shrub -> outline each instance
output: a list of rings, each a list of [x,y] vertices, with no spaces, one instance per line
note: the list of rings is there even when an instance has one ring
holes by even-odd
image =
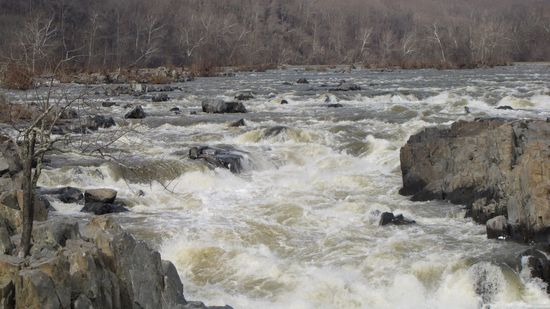
[[[26,121],[32,120],[36,113],[36,109],[31,107],[26,104],[21,104],[11,103],[4,95],[0,94],[0,122],[7,123],[16,123],[21,120]]]
[[[3,87],[10,89],[23,90],[27,90],[33,87],[33,80],[34,74],[28,69],[23,66],[15,64],[9,64],[6,68],[3,75],[2,82]]]
[[[219,72],[219,68],[218,68],[211,63],[205,61],[201,61],[197,63],[194,63],[191,67],[190,73],[192,77],[212,77],[217,76]]]

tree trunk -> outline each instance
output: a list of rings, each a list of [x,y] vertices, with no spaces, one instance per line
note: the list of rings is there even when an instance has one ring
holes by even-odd
[[[28,256],[30,252],[34,212],[34,191],[32,178],[32,168],[35,146],[36,136],[35,132],[31,132],[31,137],[26,140],[27,147],[23,164],[24,168],[23,173],[24,178],[23,181],[23,203],[22,207],[23,219],[21,244],[22,252],[23,256]]]

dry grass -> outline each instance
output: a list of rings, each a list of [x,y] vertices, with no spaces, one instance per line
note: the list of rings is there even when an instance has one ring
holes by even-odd
[[[210,63],[209,63],[205,61],[200,61],[202,62],[194,63],[191,67],[190,73],[192,77],[213,77],[218,76],[219,72],[219,68]]]
[[[148,77],[148,83],[153,84],[170,84],[173,80],[170,78],[166,76],[160,75],[155,74]]]
[[[3,87],[10,89],[23,90],[27,90],[33,87],[33,75],[31,71],[24,67],[20,65],[14,64],[9,64],[6,68],[1,81]]]
[[[37,112],[36,108],[32,107],[27,104],[21,104],[11,103],[4,95],[0,94],[0,122],[7,123],[17,123],[23,121],[30,121],[35,117]]]

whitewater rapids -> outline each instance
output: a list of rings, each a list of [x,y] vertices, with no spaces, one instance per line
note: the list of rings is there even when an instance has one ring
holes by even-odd
[[[239,308],[549,308],[550,300],[541,281],[514,269],[514,258],[527,247],[518,244],[486,239],[484,227],[464,218],[464,207],[443,202],[414,203],[397,193],[400,187],[399,150],[411,135],[425,127],[488,116],[550,118],[550,69],[542,65],[523,65],[503,68],[456,71],[425,70],[384,72],[357,70],[350,73],[286,70],[239,74],[235,77],[201,79],[180,85],[185,91],[170,94],[172,100],[165,103],[140,102],[150,117],[134,124],[135,130],[117,142],[116,147],[127,152],[125,167],[110,163],[97,166],[64,166],[44,171],[40,186],[111,187],[131,206],[129,213],[117,215],[123,225],[156,248],[176,265],[182,277],[186,298],[201,300],[210,305],[229,305]],[[229,145],[247,153],[243,174],[234,174],[224,169],[211,169],[201,163],[187,159],[186,150],[195,145]],[[244,102],[250,113],[242,115],[190,115],[189,111],[199,111],[201,97],[232,98],[238,90],[253,90],[256,98]],[[380,212],[401,213],[418,223],[411,226],[378,226]],[[336,84],[342,79],[361,85],[363,91],[329,94],[323,84]],[[85,217],[76,205],[52,203],[59,213]],[[248,126],[233,129],[226,124],[244,117]],[[283,85],[284,81],[293,82],[304,76],[311,82],[307,85]],[[173,115],[167,111],[174,106],[180,106],[183,115]],[[269,134],[269,128],[285,126],[278,134]],[[327,102],[343,104],[342,108],[327,108]],[[123,114],[123,107],[113,107],[112,114]],[[516,110],[500,110],[495,107],[507,105]],[[134,97],[118,99],[134,103]],[[279,104],[283,98],[290,104]]]

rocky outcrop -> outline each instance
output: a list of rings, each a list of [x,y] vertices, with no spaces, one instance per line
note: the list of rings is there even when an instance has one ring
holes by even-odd
[[[239,102],[226,102],[222,100],[207,100],[202,102],[202,108],[203,112],[208,113],[247,113],[246,108],[243,103]]]
[[[500,215],[505,216],[513,238],[522,241],[550,241],[550,122],[541,120],[479,119],[471,122],[460,121],[455,123],[449,128],[428,128],[417,134],[413,135],[401,150],[401,167],[404,187],[399,192],[404,195],[410,195],[412,200],[419,201],[437,199],[448,200],[453,203],[467,205],[474,220],[483,224],[488,220]]]
[[[127,113],[125,114],[124,118],[129,119],[142,119],[146,117],[146,114],[141,106],[137,106]]]
[[[143,242],[135,239],[123,229],[110,217],[96,217],[80,229],[79,224],[75,219],[59,217],[37,224],[33,232],[33,245],[30,257],[24,259],[0,253],[0,305],[4,308],[134,308],[138,309],[157,308],[209,308],[199,302],[187,302],[183,294],[183,286],[174,265],[168,261],[162,260],[159,253]]]
[[[193,147],[189,149],[189,158],[193,160],[197,160],[201,159],[207,162],[210,166],[215,167],[228,168],[232,173],[237,173],[241,172],[243,168],[244,156],[243,154],[232,149],[228,149],[218,148],[207,146],[202,146],[200,147]]]
[[[413,220],[412,220],[405,218],[402,214],[396,215],[390,212],[385,212],[381,214],[381,215],[379,223],[380,226],[384,226],[389,224],[398,225],[407,225],[413,224],[417,223]]]

